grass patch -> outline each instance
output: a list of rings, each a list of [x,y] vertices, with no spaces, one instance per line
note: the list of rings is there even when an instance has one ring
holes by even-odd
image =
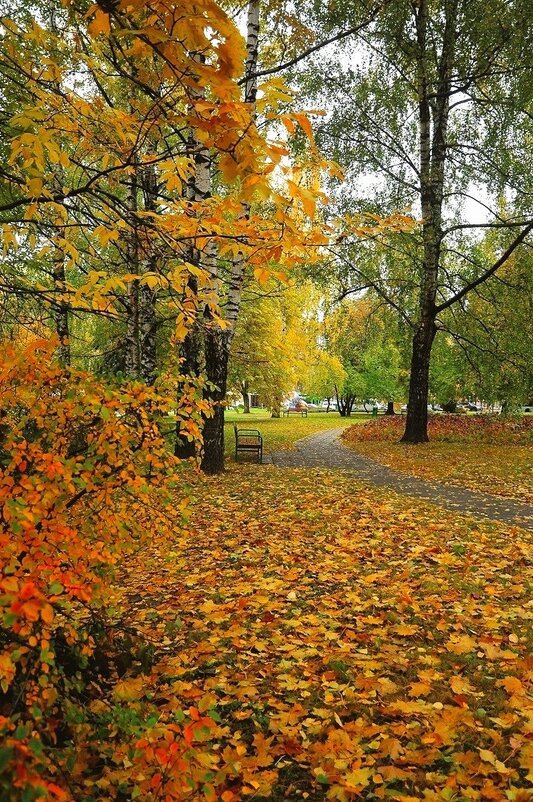
[[[227,454],[234,454],[234,438],[233,427],[234,423],[243,428],[257,428],[263,436],[264,442],[264,448],[266,452],[280,450],[292,449],[296,441],[309,435],[333,428],[346,427],[357,423],[361,423],[369,420],[369,415],[363,414],[355,414],[348,418],[342,418],[338,412],[310,412],[306,418],[296,414],[280,418],[272,418],[266,410],[254,411],[249,415],[232,412],[226,413],[225,440]]]

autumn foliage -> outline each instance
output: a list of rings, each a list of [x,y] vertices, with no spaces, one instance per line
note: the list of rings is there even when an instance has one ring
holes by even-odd
[[[110,387],[82,373],[61,370],[50,362],[51,346],[39,341],[18,352],[8,347],[0,364],[2,395],[2,576],[0,789],[3,800],[186,802],[308,798],[350,801],[359,798],[438,802],[456,799],[525,802],[533,768],[531,755],[527,610],[530,573],[526,533],[469,522],[422,504],[370,490],[331,472],[284,471],[249,465],[213,481],[194,476],[169,455],[163,433],[171,401],[139,383]],[[175,480],[188,481],[197,500],[189,524],[182,526],[185,501]],[[194,398],[176,413],[189,417]]]
[[[89,683],[99,672],[97,663],[112,661],[105,608],[108,603],[111,571],[125,553],[134,551],[156,533],[160,536],[182,525],[180,504],[173,498],[170,518],[169,491],[179,463],[169,453],[161,423],[176,402],[139,383],[110,387],[83,372],[64,371],[51,361],[54,344],[33,340],[23,351],[5,346],[0,361],[0,382],[2,402],[0,430],[0,504],[2,527],[0,534],[0,600],[2,619],[0,634],[0,734],[0,784],[2,799],[70,798],[63,774],[67,770],[74,784],[79,765],[80,734],[84,743],[92,737],[90,720],[82,724],[81,708],[96,691]],[[195,399],[183,392],[177,418],[189,418]]]
[[[138,709],[150,698],[158,705],[159,725],[175,720],[176,709],[217,720],[195,730],[195,760],[209,768],[203,787],[189,797],[194,800],[209,799],[338,800],[393,800],[397,802],[527,802],[533,771],[530,731],[531,702],[528,693],[531,680],[529,625],[530,539],[527,532],[468,520],[424,503],[367,487],[341,472],[240,466],[221,478],[201,483],[191,521],[196,536],[177,543],[170,556],[157,547],[130,562],[123,590],[135,626],[159,644],[159,658],[148,681],[136,688]],[[155,786],[153,757],[169,768],[171,750],[184,759],[170,734],[147,747],[145,768]],[[145,774],[143,800],[150,800],[149,783]]]
[[[453,414],[438,414],[430,417],[428,427],[429,436],[432,441],[441,442],[527,444],[533,442],[533,418],[524,416],[510,419],[499,415],[480,415],[472,416]],[[345,440],[353,442],[376,441],[399,441],[404,427],[404,419],[400,416],[384,416],[363,425],[350,428],[344,435]]]

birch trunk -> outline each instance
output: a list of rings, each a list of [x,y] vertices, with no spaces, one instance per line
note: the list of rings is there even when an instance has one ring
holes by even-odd
[[[442,212],[449,113],[449,101],[456,36],[457,14],[457,0],[449,0],[445,8],[445,24],[436,82],[433,87],[431,80],[427,31],[428,13],[428,0],[420,0],[417,7],[413,8],[415,16],[417,47],[417,75],[419,122],[419,138],[423,250],[422,281],[420,295],[418,320],[413,338],[407,418],[402,442],[418,443],[427,441],[429,374],[431,351],[436,332],[436,298],[442,238]]]
[[[207,381],[217,389],[208,392],[207,397],[213,403],[214,416],[206,419],[204,425],[204,451],[201,468],[207,473],[214,474],[224,471],[224,410],[230,349],[241,304],[242,292],[246,263],[245,254],[239,254],[233,262],[224,310],[225,319],[227,326],[223,329],[214,323],[208,327],[205,337],[206,371]],[[260,0],[249,0],[247,23],[247,57],[245,73],[244,100],[255,108],[257,89],[257,81],[256,77],[259,34]],[[241,216],[246,218],[250,211],[248,204],[243,204]]]

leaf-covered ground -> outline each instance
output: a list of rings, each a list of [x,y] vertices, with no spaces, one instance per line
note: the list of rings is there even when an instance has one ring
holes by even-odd
[[[333,472],[288,470],[253,466],[232,467],[223,478],[197,480],[197,499],[187,539],[140,555],[127,565],[120,593],[130,603],[130,625],[155,647],[156,662],[149,677],[125,678],[114,699],[128,698],[130,705],[152,705],[160,723],[190,720],[186,728],[206,777],[204,791],[191,799],[301,799],[387,799],[429,802],[483,800],[526,802],[533,777],[533,703],[528,693],[533,676],[531,539],[525,532],[451,515],[423,503],[363,487]],[[161,750],[160,765],[169,766],[165,750]],[[213,790],[224,775],[224,791]]]
[[[519,421],[504,421],[486,416],[436,416],[430,420],[429,431],[430,443],[416,445],[407,445],[398,443],[406,420],[399,416],[395,418],[382,418],[348,430],[343,436],[343,441],[358,452],[374,459],[390,467],[427,480],[463,486],[486,493],[502,496],[529,503],[533,502],[533,418],[526,417]]]

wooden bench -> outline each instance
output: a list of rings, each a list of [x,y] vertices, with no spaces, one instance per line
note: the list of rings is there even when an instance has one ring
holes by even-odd
[[[298,414],[302,416],[303,417],[307,417],[308,415],[308,410],[305,408],[288,408],[283,410],[283,416],[290,416],[290,414]]]
[[[255,429],[238,429],[237,425],[234,423],[235,445],[235,459],[238,460],[239,453],[255,453],[257,456],[257,461],[261,464],[263,453],[263,439],[259,431]]]

